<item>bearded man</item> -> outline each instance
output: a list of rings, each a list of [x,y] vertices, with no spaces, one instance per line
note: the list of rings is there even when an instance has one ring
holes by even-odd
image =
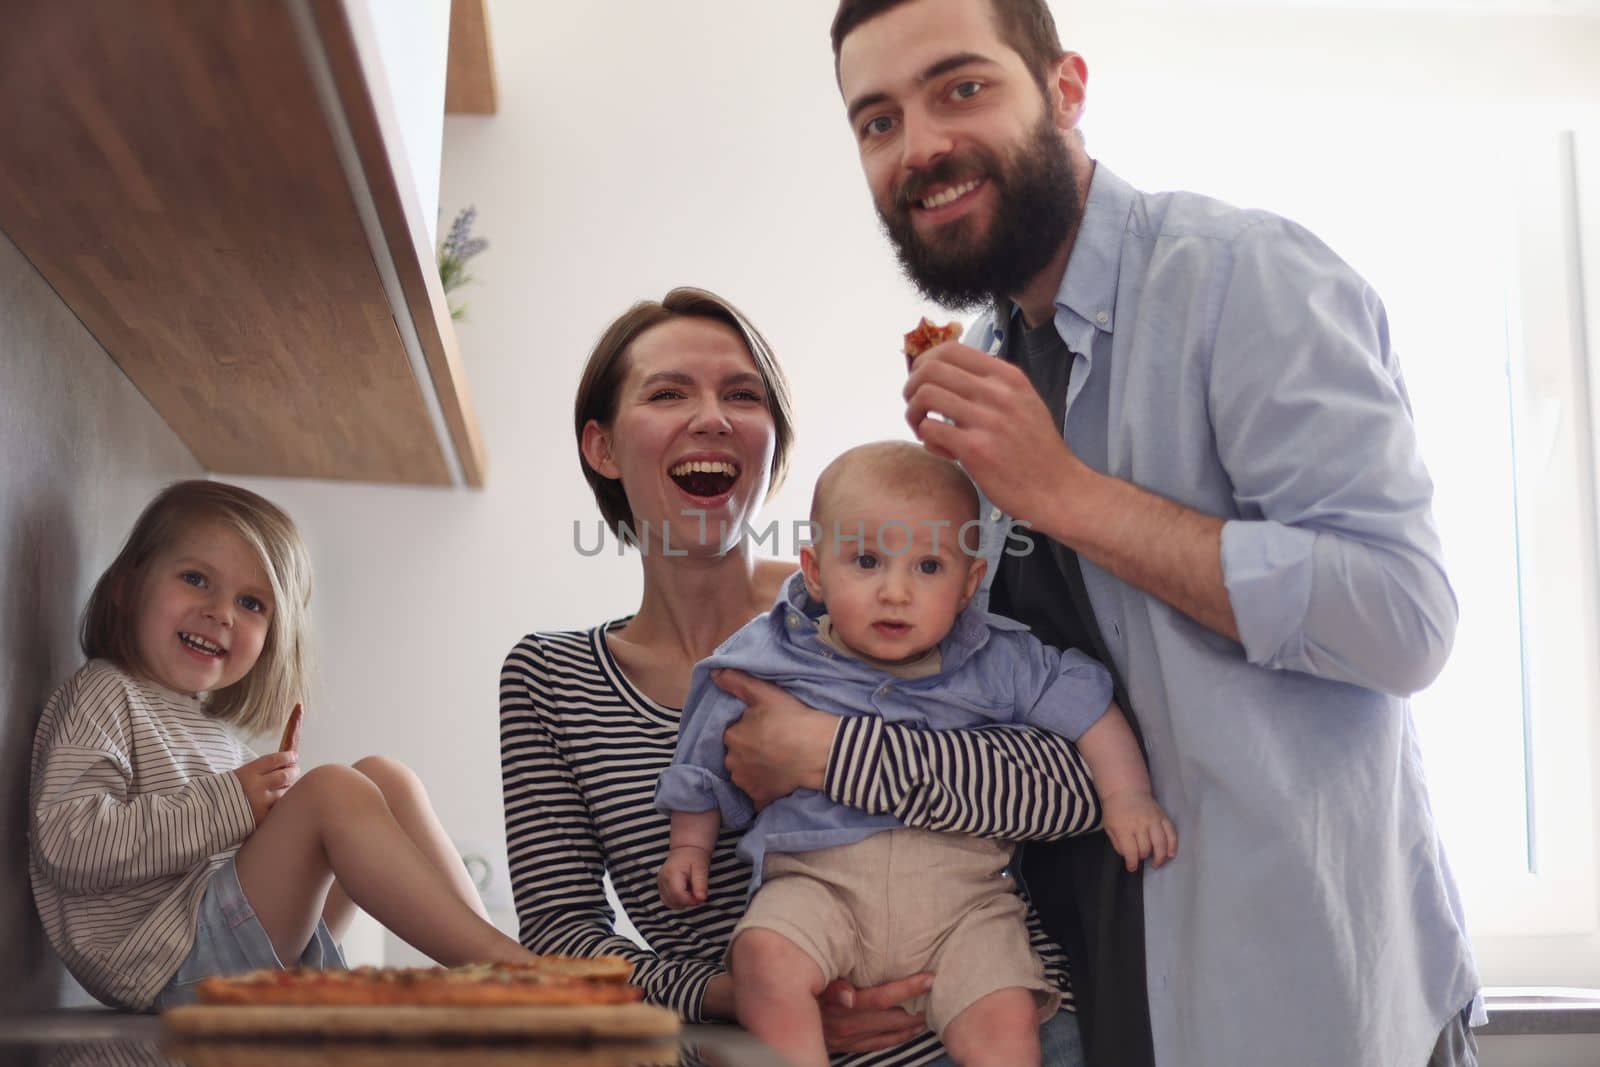
[[[1469,1024],[1482,1005],[1457,897],[1429,811],[1406,695],[1430,683],[1446,659],[1457,624],[1406,394],[1377,294],[1315,237],[1286,220],[1189,194],[1143,195],[1089,157],[1077,129],[1086,101],[1087,64],[1061,47],[1044,0],[843,0],[832,28],[839,82],[870,190],[907,274],[927,296],[951,306],[988,308],[967,337],[922,356],[906,386],[907,420],[930,449],[960,461],[985,493],[996,546],[1010,517],[1026,523],[1039,552],[995,558],[990,608],[1019,617],[1052,643],[1093,648],[1121,677],[1124,700],[1141,726],[1157,794],[1178,823],[1187,850],[1170,866],[1129,876],[1096,838],[1030,850],[1024,870],[1043,917],[1073,954],[1090,1062],[1129,1064],[1140,1052],[1138,993],[1146,993],[1153,1061],[1186,1067],[1475,1063]]]
[[[985,309],[962,343],[949,341],[919,358],[905,388],[908,422],[929,449],[959,461],[984,493],[991,608],[1026,621],[1046,642],[1093,651],[1118,676],[1117,698],[1140,726],[1155,790],[1184,840],[1175,862],[1129,875],[1101,838],[1028,846],[1022,871],[1046,927],[1068,949],[1088,1062],[1107,1067],[1460,1067],[1477,1063],[1470,1027],[1485,1019],[1460,904],[1430,812],[1407,698],[1437,676],[1453,642],[1457,613],[1431,512],[1432,484],[1419,455],[1407,396],[1378,295],[1317,238],[1289,221],[1188,193],[1145,195],[1090,158],[1077,128],[1086,104],[1086,62],[1062,48],[1045,0],[842,0],[832,29],[838,82],[870,191],[907,275],[926,295],[951,307]],[[792,725],[793,767],[770,781],[820,783],[840,758],[872,759],[875,740],[855,721],[827,725],[819,748],[810,711],[752,691],[751,731]],[[1012,521],[1023,523],[1037,551],[1001,556]]]

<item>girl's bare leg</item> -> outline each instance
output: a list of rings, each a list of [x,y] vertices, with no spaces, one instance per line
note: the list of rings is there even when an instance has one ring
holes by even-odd
[[[487,911],[462,861],[432,807],[423,784],[416,774],[402,763],[379,755],[357,760],[352,766],[374,782],[378,786],[396,821],[415,845],[444,876],[458,896],[478,915],[487,920]],[[342,939],[357,908],[336,878],[328,892],[322,916],[336,940]]]
[[[314,931],[334,876],[351,899],[408,943],[442,964],[526,960],[532,955],[472,910],[399,824],[376,783],[350,766],[326,765],[305,773],[239,850],[236,863],[241,885],[281,960],[297,960]]]
[[[335,941],[342,943],[357,910],[357,907],[335,878],[329,886],[321,916]]]

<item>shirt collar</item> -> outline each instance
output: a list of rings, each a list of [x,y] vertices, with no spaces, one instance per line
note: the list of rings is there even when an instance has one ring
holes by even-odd
[[[951,631],[941,643],[944,666],[943,673],[958,669],[987,643],[993,631],[1028,631],[1029,627],[1010,618],[989,613],[982,605],[986,599],[980,596],[973,599],[957,618]],[[825,606],[813,599],[806,589],[802,573],[797,571],[783,584],[770,616],[779,632],[787,632],[792,640],[819,641],[816,620],[825,612]]]
[[[1137,190],[1097,161],[1091,179],[1088,196],[1065,270],[1055,298],[1058,325],[1070,327],[1063,337],[1078,351],[1079,338],[1085,330],[1110,333],[1114,329],[1115,301],[1123,243]],[[1011,326],[1016,308],[1009,300],[1000,301],[994,322],[1003,330]],[[1069,329],[1073,325],[1081,325],[1084,330]],[[1068,322],[1061,321],[1064,312]]]

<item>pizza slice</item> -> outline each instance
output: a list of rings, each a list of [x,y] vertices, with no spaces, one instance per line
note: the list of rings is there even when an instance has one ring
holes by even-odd
[[[903,350],[907,360],[908,372],[915,359],[926,351],[944,342],[960,340],[964,328],[958,323],[950,323],[944,326],[938,326],[924,316],[914,329],[905,334]]]

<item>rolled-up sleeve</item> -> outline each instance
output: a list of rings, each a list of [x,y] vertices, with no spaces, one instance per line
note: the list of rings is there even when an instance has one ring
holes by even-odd
[[[1099,663],[1077,649],[1070,649],[1060,652],[1034,640],[1038,653],[1051,667],[1037,691],[1037,697],[1024,707],[1021,721],[1026,725],[1044,729],[1076,741],[1104,716],[1112,701],[1113,685],[1109,672]]]
[[[747,826],[754,820],[754,808],[750,798],[733,784],[727,773],[723,732],[743,714],[744,704],[715,686],[704,663],[696,667],[691,679],[690,692],[683,709],[673,762],[658,780],[654,803],[658,811],[704,812],[714,807],[719,809],[723,825],[735,829]]]
[[[1314,236],[1288,222],[1265,220],[1236,238],[1234,264],[1221,303],[1211,371],[1209,400],[1219,456],[1231,480],[1240,517],[1224,524],[1221,549],[1223,575],[1246,656],[1261,667],[1292,670],[1401,695],[1423,688],[1439,674],[1453,642],[1458,608],[1445,573],[1431,506],[1433,485],[1420,457],[1408,399],[1389,341],[1385,310],[1370,287]]]

